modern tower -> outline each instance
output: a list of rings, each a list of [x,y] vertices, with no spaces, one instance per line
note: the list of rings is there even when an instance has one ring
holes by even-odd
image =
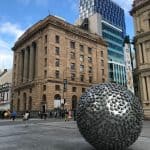
[[[111,82],[115,82],[124,85],[126,85],[126,75],[124,57],[123,44],[126,32],[125,28],[125,24],[124,11],[121,7],[111,0],[80,0],[80,7],[79,5],[80,13],[80,19],[79,23],[82,27],[87,29],[94,33],[98,34],[103,37],[106,41],[108,45],[108,56],[109,76],[109,81]]]

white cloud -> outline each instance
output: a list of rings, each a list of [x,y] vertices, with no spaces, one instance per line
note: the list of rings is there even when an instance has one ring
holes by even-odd
[[[12,66],[13,56],[13,51],[12,53],[11,48],[16,40],[23,34],[24,30],[23,30],[18,26],[20,25],[15,24],[10,23],[12,22],[3,22],[5,23],[0,23],[0,69],[9,68],[13,67]]]
[[[11,35],[15,37],[15,40],[23,34],[24,30],[21,29],[17,24],[13,24],[9,22],[4,22],[6,23],[0,24],[0,33],[7,34]]]
[[[132,6],[133,0],[112,0],[121,6],[125,11],[127,13],[130,11]]]

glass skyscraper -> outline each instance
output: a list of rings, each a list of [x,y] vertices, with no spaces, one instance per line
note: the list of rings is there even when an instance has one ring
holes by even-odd
[[[125,27],[125,22],[124,11],[121,7],[111,0],[80,0],[80,20],[84,20],[85,18],[89,18],[89,23],[94,25],[90,25],[90,29],[91,28],[99,27],[98,32],[97,34],[101,35],[106,41],[108,45],[108,57],[109,75],[109,79],[111,82],[115,82],[124,85],[126,85],[126,75],[124,57],[123,44],[126,32]],[[95,14],[98,14],[101,18],[96,22],[92,20],[90,23],[90,18]],[[95,25],[95,23],[100,24],[99,26]],[[92,31],[94,29],[91,29],[91,33]],[[94,31],[95,33],[95,28]]]

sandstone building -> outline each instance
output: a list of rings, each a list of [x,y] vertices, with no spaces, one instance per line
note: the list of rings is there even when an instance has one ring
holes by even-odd
[[[44,19],[40,21],[27,30],[18,40],[15,44],[13,48],[14,53],[13,74],[13,87],[12,104],[14,109],[18,112],[23,112],[29,110],[32,115],[36,115],[39,110],[43,111],[43,112],[52,110],[55,108],[61,107],[71,109],[75,109],[76,107],[77,101],[81,95],[87,88],[93,84],[101,83],[107,81],[108,68],[107,65],[107,45],[98,35],[89,33],[89,32],[83,30],[76,26],[72,25],[57,17],[49,16]]]
[[[146,118],[150,118],[150,0],[134,0],[133,7],[133,8],[131,11],[131,15],[132,15],[134,19],[135,33],[135,41],[136,59],[136,65],[137,65],[135,70],[134,73],[137,85],[136,86],[136,90],[137,94],[140,98],[142,101],[144,109],[145,116]]]

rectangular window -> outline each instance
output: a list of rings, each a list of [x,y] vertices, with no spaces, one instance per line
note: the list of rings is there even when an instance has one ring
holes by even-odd
[[[82,93],[84,93],[86,89],[84,88],[82,88]]]
[[[88,54],[92,54],[92,48],[88,47]]]
[[[80,65],[80,72],[84,72],[84,65]]]
[[[56,67],[59,67],[60,65],[60,60],[58,59],[56,59],[55,64]]]
[[[47,55],[47,46],[45,46],[45,55]]]
[[[103,51],[101,51],[101,57],[105,56],[104,55]]]
[[[84,46],[82,45],[80,45],[80,51],[83,52],[84,50]]]
[[[60,85],[55,85],[55,91],[60,91]]]
[[[92,82],[93,77],[91,76],[89,76],[89,83],[93,83]]]
[[[59,47],[55,47],[55,54],[58,55],[60,54],[60,48]]]
[[[45,58],[44,63],[45,68],[47,65],[47,58]]]
[[[83,82],[84,80],[84,75],[80,75],[80,81]]]
[[[92,73],[92,67],[90,65],[89,69],[89,73]]]
[[[71,41],[70,44],[70,48],[75,49],[75,42]]]
[[[47,78],[47,70],[45,70],[44,73],[44,78]]]
[[[101,60],[101,66],[104,66],[104,60]]]
[[[102,80],[103,84],[105,81],[105,79],[103,77]]]
[[[150,19],[148,19],[149,28],[150,30]]]
[[[84,60],[84,56],[82,55],[80,55],[80,61],[83,62]]]
[[[60,43],[60,38],[57,34],[55,37],[55,41],[56,43]]]
[[[75,70],[75,63],[71,63],[71,70]]]
[[[75,59],[75,53],[73,52],[70,53],[71,59]]]
[[[72,87],[72,92],[76,92],[77,90],[77,88],[76,87]]]
[[[71,75],[71,80],[74,81],[75,81],[75,74],[73,72]]]
[[[92,57],[88,57],[88,62],[91,63],[92,63]]]
[[[104,69],[102,69],[102,77],[104,74]]]
[[[47,43],[47,35],[45,35],[44,42]]]
[[[55,73],[56,78],[58,79],[60,75],[60,74],[58,70],[56,70]]]
[[[43,91],[46,91],[46,85],[43,85]]]

